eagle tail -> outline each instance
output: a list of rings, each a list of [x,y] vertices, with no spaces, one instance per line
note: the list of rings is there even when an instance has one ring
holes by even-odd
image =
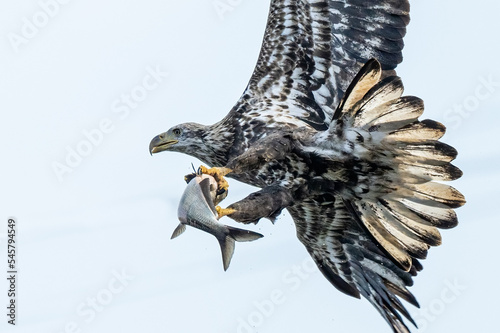
[[[361,70],[351,84],[335,113],[335,118],[329,130],[338,133],[342,127],[343,138],[351,149],[350,153],[360,164],[356,177],[358,184],[351,189],[353,210],[370,233],[400,267],[408,271],[412,266],[412,258],[424,259],[430,246],[435,246],[441,244],[441,237],[437,228],[452,228],[458,224],[454,208],[462,206],[465,202],[463,195],[453,187],[433,181],[450,181],[461,177],[462,172],[450,162],[456,158],[458,152],[452,147],[438,140],[445,134],[445,127],[436,121],[428,120],[418,121],[424,110],[423,100],[412,96],[402,96],[403,86],[401,79],[396,76],[387,77],[381,80],[382,70],[377,60],[370,60]]]

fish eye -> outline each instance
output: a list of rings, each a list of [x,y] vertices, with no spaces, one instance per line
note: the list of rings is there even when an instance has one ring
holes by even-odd
[[[174,130],[172,131],[175,136],[179,136],[181,134],[181,130],[178,128],[174,128],[176,129],[172,129]]]

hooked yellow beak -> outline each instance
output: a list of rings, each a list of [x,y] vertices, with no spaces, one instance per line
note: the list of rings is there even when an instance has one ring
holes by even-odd
[[[171,135],[168,135],[167,133],[163,133],[159,135],[154,137],[151,141],[149,147],[150,154],[152,155],[152,154],[167,150],[172,146],[178,143],[178,140],[174,139]]]

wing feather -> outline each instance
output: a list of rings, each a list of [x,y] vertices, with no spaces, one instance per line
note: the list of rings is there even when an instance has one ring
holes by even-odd
[[[375,1],[343,0],[272,0],[266,29],[258,61],[246,90],[228,116],[234,120],[234,126],[244,132],[242,144],[247,145],[257,139],[264,132],[283,126],[310,126],[318,130],[325,130],[332,118],[333,113],[349,84],[363,64],[371,58],[376,58],[381,62],[383,70],[393,70],[402,59],[403,39],[409,19],[409,6],[407,0],[379,0]]]
[[[396,296],[399,296],[411,304],[419,306],[415,298],[406,288],[413,284],[411,273],[397,267],[370,235],[357,217],[351,214],[344,201],[340,196],[335,196],[335,201],[327,205],[313,197],[307,199],[293,206],[288,208],[295,222],[298,238],[305,246],[323,274],[337,289],[351,296],[358,298],[363,295],[374,306],[397,333],[409,332],[400,314],[406,317],[410,322],[414,323],[406,309]],[[415,272],[419,269],[410,263]]]
[[[316,147],[310,152],[333,162],[324,176],[325,182],[332,181],[336,184],[328,194],[334,196],[333,204],[326,205],[311,191],[311,197],[288,208],[295,221],[298,237],[307,248],[325,276],[339,289],[352,296],[361,295],[370,301],[397,333],[409,332],[403,321],[402,316],[414,323],[398,297],[416,305],[416,300],[406,288],[412,284],[411,277],[422,269],[418,259],[425,259],[430,247],[441,244],[441,236],[437,228],[450,228],[457,225],[455,209],[466,203],[463,195],[451,186],[435,182],[457,179],[462,175],[461,171],[450,163],[458,154],[453,147],[438,141],[446,129],[441,124],[428,120],[420,122],[418,118],[423,114],[423,102],[415,97],[402,97],[403,87],[400,77],[388,77],[381,79],[381,66],[375,59],[367,63],[356,76],[337,109],[327,132],[314,134]]]

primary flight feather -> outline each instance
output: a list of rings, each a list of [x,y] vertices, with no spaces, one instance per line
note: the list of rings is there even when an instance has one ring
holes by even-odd
[[[255,70],[243,95],[226,117],[212,125],[206,126],[194,123],[180,124],[154,138],[150,145],[151,154],[166,150],[187,153],[214,167],[225,167],[233,170],[228,176],[263,189],[221,211],[235,220],[244,223],[255,223],[262,217],[273,219],[286,208],[294,219],[298,236],[326,278],[339,290],[354,297],[364,296],[380,313],[396,333],[409,332],[401,315],[412,321],[400,298],[418,307],[417,299],[406,289],[413,284],[412,278],[422,267],[418,260],[426,257],[428,249],[441,243],[441,237],[437,228],[452,228],[458,223],[454,209],[466,203],[463,197],[454,187],[435,182],[453,180],[461,176],[461,171],[450,163],[456,156],[456,150],[439,141],[445,131],[444,125],[431,120],[418,120],[423,111],[423,102],[416,97],[402,96],[404,86],[394,70],[402,58],[403,39],[409,19],[409,3],[403,0],[364,1],[360,0],[273,0],[261,51]]]

